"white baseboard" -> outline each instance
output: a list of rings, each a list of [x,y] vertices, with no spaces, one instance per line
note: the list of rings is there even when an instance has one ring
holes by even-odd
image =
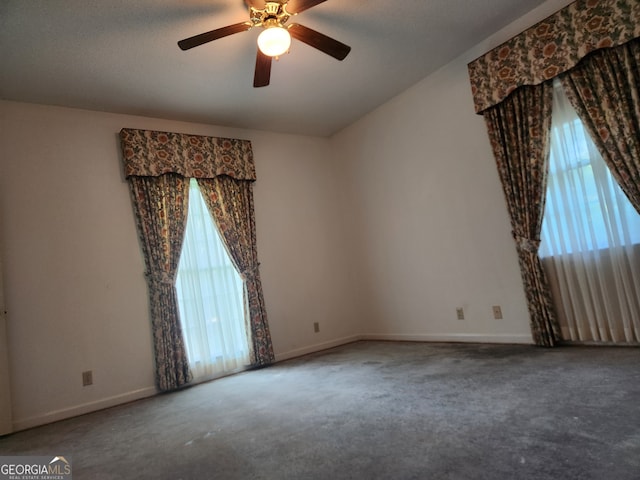
[[[281,353],[276,353],[276,362],[287,360],[346,344],[362,340],[402,341],[421,342],[481,343],[498,344],[533,344],[532,336],[528,335],[498,334],[491,335],[483,334],[364,334],[345,337]]]
[[[491,335],[487,334],[364,334],[360,339],[368,340],[403,341],[426,342],[441,342],[464,343],[483,343],[506,344],[533,344],[532,336],[528,335],[498,334]]]
[[[282,361],[320,351],[346,344],[355,342],[363,339],[363,335],[354,335],[312,345],[282,353],[275,353],[276,362]]]
[[[279,362],[362,340],[404,341],[425,342],[484,343],[511,344],[534,344],[530,335],[520,335],[498,334],[494,335],[478,334],[366,334],[348,336],[276,354],[276,362]],[[82,404],[49,412],[43,414],[21,419],[13,419],[13,432],[19,431],[100,410],[156,395],[158,390],[154,387],[149,387]]]
[[[117,395],[103,399],[50,412],[44,414],[13,421],[13,431],[15,432],[73,417],[100,410],[156,395],[158,390],[154,387],[145,388]]]

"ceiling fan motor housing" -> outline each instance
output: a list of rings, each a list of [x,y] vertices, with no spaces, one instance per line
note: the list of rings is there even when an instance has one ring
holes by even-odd
[[[286,10],[286,3],[282,4],[278,2],[266,2],[264,9],[257,9],[253,7],[250,8],[250,18],[254,27],[268,27],[276,25],[281,26],[288,21],[292,15]]]

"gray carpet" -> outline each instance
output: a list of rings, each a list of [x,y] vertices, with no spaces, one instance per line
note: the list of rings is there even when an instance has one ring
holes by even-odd
[[[6,455],[16,454],[71,455],[74,479],[449,479],[523,479],[640,480],[640,348],[576,347],[545,349],[529,346],[359,342],[286,362],[265,369],[247,372],[183,390],[0,438],[0,453]]]

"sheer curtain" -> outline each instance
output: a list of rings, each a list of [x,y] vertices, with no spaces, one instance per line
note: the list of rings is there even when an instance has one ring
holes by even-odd
[[[195,179],[190,180],[188,219],[176,283],[181,318],[190,367],[196,381],[214,377],[243,368],[250,363],[243,299],[243,283],[231,261],[220,239]]]
[[[545,215],[543,223],[540,253],[551,284],[564,339],[573,341],[627,343],[640,342],[640,217],[613,178],[558,82],[555,83],[554,96],[550,164]]]

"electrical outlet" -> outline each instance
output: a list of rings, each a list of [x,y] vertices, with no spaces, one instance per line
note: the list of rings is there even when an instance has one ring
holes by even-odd
[[[460,320],[464,320],[464,311],[462,307],[458,307],[460,308],[456,308],[457,319]]]
[[[317,333],[320,331],[319,324],[319,322],[314,322],[313,326],[314,328],[314,332]]]
[[[502,310],[501,312],[501,307],[497,305],[492,306],[494,319],[503,319]]]
[[[82,382],[83,386],[88,386],[93,384],[92,372],[91,370],[89,371],[82,372]]]

